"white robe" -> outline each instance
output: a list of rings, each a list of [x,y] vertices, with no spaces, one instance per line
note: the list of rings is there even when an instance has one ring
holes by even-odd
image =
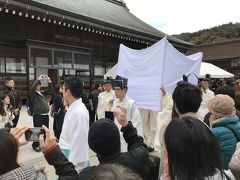
[[[112,90],[109,92],[105,91],[99,94],[98,99],[98,104],[97,111],[98,119],[105,118],[105,111],[109,111],[111,109],[111,105],[113,105],[109,102],[114,99],[114,91]]]
[[[154,143],[154,149],[160,152],[162,151],[162,149],[163,135],[167,126],[170,122],[172,118],[172,110],[173,104],[172,97],[168,94],[166,94],[166,95],[162,97],[161,102],[161,110],[158,114],[157,119],[157,125],[155,138]]]
[[[116,99],[113,103],[112,111],[118,111],[117,106],[121,106],[127,109],[127,117],[128,121],[131,121],[133,125],[137,130],[138,134],[139,135],[143,137],[143,125],[141,116],[139,111],[136,105],[135,101],[127,97],[126,97],[121,101],[118,99]],[[125,141],[123,136],[121,132],[120,131],[121,147],[121,152],[126,152],[127,150],[127,144]],[[122,126],[118,123],[117,119],[115,117],[115,120],[114,120],[119,129],[120,130]]]
[[[198,113],[198,118],[202,121],[204,120],[204,116],[209,112],[208,107],[208,102],[215,97],[214,93],[211,90],[207,89],[206,89],[205,93],[202,89],[202,101],[199,109],[197,115]]]
[[[69,155],[69,161],[73,163],[75,166],[79,166],[82,162],[84,162],[88,161],[88,142],[89,120],[89,115],[88,111],[85,106],[82,102],[81,98],[71,104],[65,116],[62,130],[60,138],[59,143],[60,148],[63,149],[69,150],[70,154]]]

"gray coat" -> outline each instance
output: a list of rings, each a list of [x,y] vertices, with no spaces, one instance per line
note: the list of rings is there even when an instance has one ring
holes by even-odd
[[[33,166],[31,165],[26,165],[15,169],[0,176],[0,179],[3,180],[35,180],[47,180],[47,177],[43,172],[35,170]]]

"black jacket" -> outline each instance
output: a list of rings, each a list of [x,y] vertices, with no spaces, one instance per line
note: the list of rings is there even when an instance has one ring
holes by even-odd
[[[94,90],[96,91],[91,92],[89,96],[89,99],[91,99],[93,104],[94,109],[96,110],[98,105],[98,95],[103,91],[98,90]]]
[[[64,120],[65,112],[64,113],[65,107],[62,100],[62,96],[60,94],[56,93],[54,93],[53,96],[53,100],[52,104],[53,108],[52,111],[53,109],[53,116],[54,120],[53,127],[54,133],[57,139],[59,139],[61,133]]]
[[[72,180],[77,179],[78,175],[78,174],[75,169],[73,164],[67,160],[67,159],[59,147],[60,146],[56,146],[56,148],[52,150],[49,154],[45,155],[45,157],[49,165],[53,165],[55,169],[56,173],[56,175],[58,175],[60,180]]]
[[[17,89],[13,89],[7,88],[6,86],[4,87],[3,88],[0,93],[3,94],[7,94],[9,96],[11,105],[13,108],[14,109],[19,108],[21,111],[22,102],[19,91]]]
[[[129,122],[127,126],[121,128],[121,132],[123,132],[123,135],[125,140],[128,144],[128,152],[120,153],[122,152],[116,152],[116,153],[109,156],[103,157],[98,156],[98,161],[99,159],[100,164],[107,163],[115,163],[126,166],[127,167],[134,171],[135,173],[139,174],[142,178],[147,180],[149,176],[149,169],[147,166],[149,155],[149,151],[148,153],[147,147],[144,143],[142,137],[137,135],[137,130],[133,126],[131,122]],[[85,179],[86,175],[90,172],[93,167],[88,167],[90,168],[85,168],[79,175],[79,179]]]

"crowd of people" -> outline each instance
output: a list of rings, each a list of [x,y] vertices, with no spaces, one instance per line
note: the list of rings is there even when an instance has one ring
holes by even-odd
[[[42,152],[48,163],[54,166],[58,179],[78,179],[89,180],[100,179],[113,180],[117,179],[136,180],[176,180],[229,180],[240,179],[240,124],[239,120],[240,114],[240,82],[228,80],[217,87],[207,78],[201,80],[197,86],[185,81],[179,82],[171,95],[165,90],[164,85],[159,89],[162,93],[160,112],[138,108],[135,101],[126,95],[128,90],[128,78],[118,76],[114,79],[109,78],[94,85],[88,96],[84,91],[84,83],[76,76],[66,77],[63,83],[53,88],[51,79],[45,75],[41,75],[31,83],[30,91],[31,111],[34,127],[42,127],[45,131],[45,135],[40,135],[38,141],[33,142],[32,147],[35,152]],[[22,104],[20,96],[14,85],[14,80],[6,77],[4,88],[0,91],[1,97],[0,122],[0,179],[48,179],[43,170],[35,170],[32,165],[21,166],[18,162],[18,155],[19,147],[29,143],[25,140],[21,141],[21,137],[30,127],[17,125]],[[89,148],[96,153],[99,165],[91,166],[88,153]],[[54,136],[49,129],[49,112],[53,116],[54,122],[53,126]],[[52,97],[50,104],[47,98],[50,93]],[[45,86],[44,91],[41,86]]]

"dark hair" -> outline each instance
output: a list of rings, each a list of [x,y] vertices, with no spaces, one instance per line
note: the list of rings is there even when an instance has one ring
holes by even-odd
[[[70,77],[66,77],[64,81],[65,91],[67,91],[69,89],[71,93],[74,98],[81,98],[81,97],[83,90],[83,83],[78,77],[74,76],[68,76]]]
[[[4,107],[4,103],[2,102],[6,97],[10,97],[9,96],[8,94],[1,94],[0,97],[0,115],[5,116],[6,116],[6,113]]]
[[[174,118],[178,118],[179,116],[179,115],[176,110],[174,106],[173,104],[171,117]]]
[[[164,135],[164,139],[168,156],[169,176],[170,174],[171,179],[175,179],[177,177],[178,180],[203,180],[204,177],[213,176],[216,172],[216,168],[220,171],[223,177],[223,167],[221,159],[220,149],[217,141],[215,137],[211,131],[204,123],[197,119],[193,117],[183,117],[181,118],[175,118],[171,121],[167,127]]]
[[[229,96],[234,99],[235,97],[235,92],[233,88],[234,87],[232,87],[228,85],[223,85],[225,86],[221,86],[216,89],[215,94],[215,95],[220,94],[228,95]]]
[[[95,90],[97,90],[99,88],[100,84],[101,83],[97,82],[93,85],[95,86]]]
[[[59,94],[59,90],[61,86],[60,85],[56,85],[54,88],[55,93]]]
[[[181,82],[183,83],[178,84],[176,88],[174,90],[172,97],[174,104],[177,108],[180,114],[184,114],[190,112],[197,112],[199,108],[202,101],[202,93],[201,89],[196,86],[186,82]]]
[[[7,77],[5,77],[4,80],[5,86],[9,81],[13,80],[13,78]]]
[[[19,164],[17,163],[18,145],[17,141],[16,140],[13,135],[6,131],[2,129],[0,129],[0,175],[4,174],[14,169],[19,167]]]
[[[79,178],[81,180],[142,180],[142,178],[130,169],[129,168],[122,165],[106,163],[107,164],[102,164],[96,167],[93,167],[89,170],[84,172],[84,170],[80,173]]]
[[[239,112],[240,110],[240,93],[237,93],[235,96],[234,100],[235,102],[235,107]]]
[[[234,83],[233,84],[233,80],[229,79],[228,78],[225,82],[226,85],[232,87],[233,87]]]
[[[149,154],[149,157],[147,165],[149,169],[150,175],[151,176],[147,179],[151,180],[155,180],[158,179],[159,172],[160,158],[156,156]]]

